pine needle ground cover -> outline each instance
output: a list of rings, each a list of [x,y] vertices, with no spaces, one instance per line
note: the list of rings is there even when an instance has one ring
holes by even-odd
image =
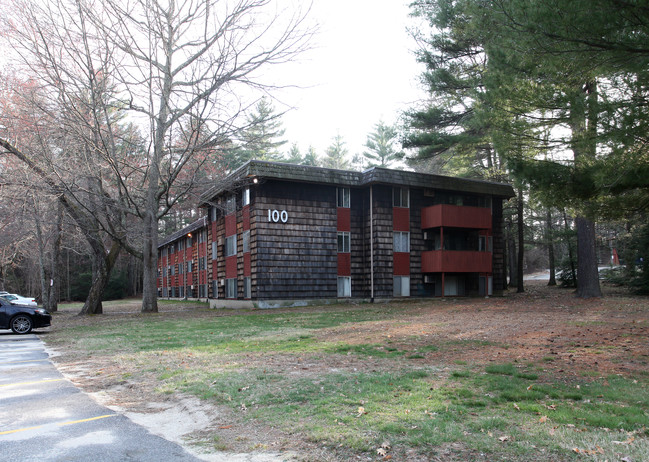
[[[43,338],[62,355],[55,359],[61,367],[86,371],[77,375],[77,384],[91,391],[103,390],[124,408],[192,396],[222,411],[220,418],[189,437],[188,442],[208,450],[240,452],[256,451],[291,454],[298,460],[439,460],[649,460],[649,299],[613,293],[599,300],[577,300],[571,292],[537,286],[524,294],[488,299],[454,299],[329,306],[260,311],[206,310],[199,305],[163,304],[163,313],[144,315],[110,307],[103,316],[81,319],[66,313],[56,314],[54,327]]]

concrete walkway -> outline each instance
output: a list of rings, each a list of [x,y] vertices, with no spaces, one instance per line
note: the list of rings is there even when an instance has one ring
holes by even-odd
[[[5,462],[86,461],[100,462],[129,461],[155,462],[166,461],[201,461],[176,444],[154,435],[144,428],[125,417],[97,404],[61,375],[51,362],[39,338],[33,334],[19,336],[0,329],[0,460]]]

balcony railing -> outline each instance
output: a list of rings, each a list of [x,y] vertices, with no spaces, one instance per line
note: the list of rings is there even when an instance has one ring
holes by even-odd
[[[492,220],[491,209],[487,208],[440,204],[428,207],[422,209],[422,229],[427,229],[444,226],[449,227],[479,229],[492,229]]]
[[[436,250],[422,252],[422,273],[454,272],[463,273],[469,272],[492,273],[492,253],[481,251],[464,251]]]

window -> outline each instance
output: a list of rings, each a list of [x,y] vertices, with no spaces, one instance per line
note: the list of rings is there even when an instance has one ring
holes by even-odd
[[[351,276],[343,276],[337,278],[337,297],[351,297]]]
[[[394,232],[393,240],[394,244],[393,252],[403,252],[410,253],[409,242],[409,232]]]
[[[393,188],[393,206],[396,207],[409,208],[409,190],[405,188]]]
[[[338,252],[341,253],[350,253],[350,233],[348,232],[338,232]]]
[[[175,265],[171,265],[169,268],[169,275],[172,276],[175,274]]]
[[[251,297],[251,277],[244,277],[243,298],[248,299],[252,298]]]
[[[212,283],[212,298],[218,298],[218,282],[217,280],[213,280]]]
[[[242,206],[245,206],[250,204],[250,190],[249,188],[245,188],[242,192]]]
[[[178,243],[178,251],[180,251],[184,250],[184,243],[181,239]]]
[[[232,256],[237,254],[236,243],[236,234],[225,238],[225,256],[228,257]]]
[[[217,221],[217,215],[218,211],[217,207],[212,207],[210,210],[210,215],[212,223]]]
[[[337,207],[341,207],[348,208],[350,207],[350,189],[348,188],[337,188]]]
[[[212,251],[212,260],[216,260],[218,256],[218,247],[217,242],[213,242],[211,243]]]
[[[206,261],[207,257],[200,257],[198,260],[199,271],[207,269],[206,268]]]
[[[175,248],[174,244],[171,244],[169,252],[171,254],[175,253]]]
[[[250,252],[250,230],[248,230],[243,232],[242,237],[242,251],[243,253]]]
[[[410,297],[410,276],[394,276],[394,288],[393,295],[396,297]]]
[[[232,278],[230,279],[226,279],[226,281],[225,294],[226,298],[236,298],[237,296],[237,280],[236,278]]]
[[[235,212],[236,208],[236,197],[235,195],[231,195],[227,197],[225,204],[225,213],[226,215]]]
[[[193,270],[192,266],[192,261],[188,261],[187,264],[187,273],[191,273]]]
[[[191,236],[187,238],[187,244],[186,248],[189,249],[191,249],[192,245],[193,245],[192,238]]]
[[[168,290],[166,286],[164,288],[163,286],[162,295],[163,297],[167,297]]]
[[[184,286],[180,286],[178,289],[179,294],[179,298],[184,298]]]

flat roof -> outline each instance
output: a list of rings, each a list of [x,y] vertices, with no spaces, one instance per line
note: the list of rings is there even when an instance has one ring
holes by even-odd
[[[481,180],[461,178],[441,175],[415,172],[377,167],[371,168],[362,172],[292,164],[287,163],[251,160],[212,187],[201,196],[201,203],[206,203],[223,192],[234,190],[236,186],[251,182],[254,178],[265,179],[263,178],[296,182],[360,187],[378,184],[424,188],[430,188],[479,194],[485,194],[503,198],[510,198],[515,196],[512,186],[508,184]]]

